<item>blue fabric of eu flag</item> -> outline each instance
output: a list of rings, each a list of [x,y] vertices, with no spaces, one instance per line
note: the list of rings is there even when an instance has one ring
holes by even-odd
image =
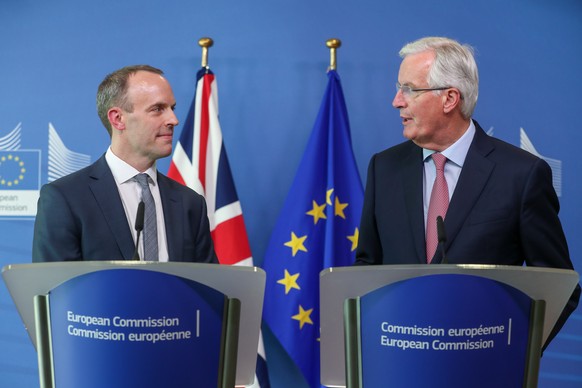
[[[0,190],[40,190],[40,150],[0,150]]]
[[[264,318],[269,327],[301,371],[310,387],[320,387],[320,359],[319,274],[325,267],[353,265],[359,232],[358,228],[363,200],[363,189],[352,150],[348,117],[340,80],[337,72],[331,69],[328,73],[328,82],[324,97],[304,155],[272,235],[265,257],[263,266],[267,274],[264,311]]]

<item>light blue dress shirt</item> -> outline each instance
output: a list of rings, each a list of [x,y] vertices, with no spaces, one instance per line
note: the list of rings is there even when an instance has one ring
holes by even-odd
[[[475,126],[472,119],[468,128],[462,136],[454,143],[441,153],[448,159],[445,165],[445,178],[447,182],[449,193],[449,201],[452,197],[455,189],[466,157],[470,146],[475,134]],[[430,156],[436,151],[433,150],[423,149],[424,171],[424,179],[423,184],[424,190],[423,195],[425,230],[426,230],[428,210],[429,203],[434,181],[436,177],[436,168],[433,160]]]

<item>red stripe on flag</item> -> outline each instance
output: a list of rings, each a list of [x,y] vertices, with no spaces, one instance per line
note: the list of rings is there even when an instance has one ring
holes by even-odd
[[[179,170],[176,166],[172,160],[167,175],[172,179],[180,183],[185,186],[187,186]]]
[[[210,74],[206,74],[201,80],[203,84],[201,100],[200,134],[199,170],[199,176],[202,186],[206,191],[206,161],[208,148],[209,128],[210,128],[209,121],[209,102],[211,91],[211,85],[214,80],[214,76]]]
[[[241,215],[223,222],[216,226],[215,230],[211,232],[215,250],[220,263],[229,265],[238,263],[240,261],[251,257],[251,252],[242,215]]]

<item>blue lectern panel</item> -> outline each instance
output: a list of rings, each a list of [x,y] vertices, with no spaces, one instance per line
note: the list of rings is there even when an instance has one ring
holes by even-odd
[[[152,271],[128,269],[117,269],[96,272],[78,277],[64,283],[50,292],[50,305],[54,366],[56,386],[60,388],[71,387],[165,387],[217,386],[218,381],[223,312],[225,298],[222,293],[190,280]]]
[[[523,382],[529,331],[529,322],[531,299],[519,290],[492,280],[468,275],[432,275],[394,283],[367,294],[361,298],[362,373],[364,386],[429,387],[521,387]]]

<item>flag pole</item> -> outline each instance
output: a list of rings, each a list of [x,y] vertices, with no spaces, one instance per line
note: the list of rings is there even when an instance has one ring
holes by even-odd
[[[213,41],[211,38],[207,37],[202,37],[204,38],[199,39],[198,43],[202,48],[202,62],[201,64],[203,68],[209,68],[208,63],[208,49],[213,46]]]
[[[341,47],[341,41],[340,39],[332,38],[333,39],[328,39],[326,42],[326,46],[330,48],[330,65],[328,69],[331,70],[336,70],[337,68],[336,53],[336,49],[340,47]]]

